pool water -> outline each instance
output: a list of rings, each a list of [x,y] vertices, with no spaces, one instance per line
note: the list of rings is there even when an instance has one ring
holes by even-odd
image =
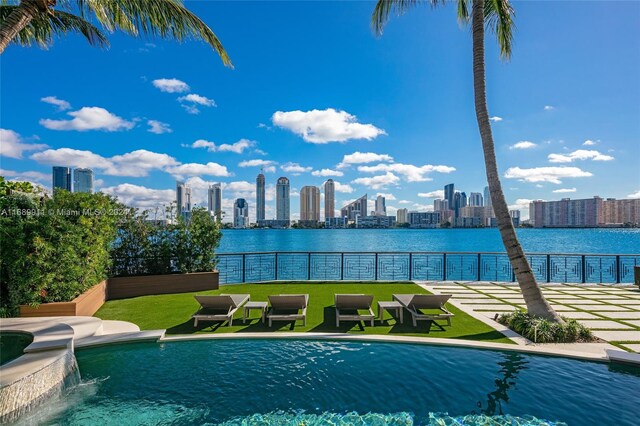
[[[518,353],[424,345],[296,340],[200,340],[174,343],[121,345],[77,351],[77,356],[83,381],[61,398],[23,420],[24,424],[99,425],[215,425],[527,425],[637,425],[640,418],[640,369]]]
[[[17,358],[22,355],[24,350],[33,340],[33,336],[27,333],[7,332],[0,332],[0,365],[3,365]]]

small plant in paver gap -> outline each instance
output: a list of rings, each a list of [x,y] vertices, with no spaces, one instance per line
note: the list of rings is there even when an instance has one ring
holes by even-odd
[[[539,317],[534,316],[522,310],[518,310],[511,313],[501,314],[496,321],[508,327],[522,336],[532,341],[539,343],[559,343],[590,342],[596,340],[589,329],[584,326],[573,319],[563,317],[564,323],[555,323]]]

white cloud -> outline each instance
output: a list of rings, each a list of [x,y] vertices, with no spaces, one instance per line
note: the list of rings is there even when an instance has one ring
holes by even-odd
[[[211,152],[231,152],[239,154],[242,154],[245,149],[255,146],[255,141],[248,140],[246,139],[242,139],[232,144],[223,144],[218,146],[213,142],[202,139],[198,139],[190,145],[186,144],[182,144],[183,147],[200,148],[204,148]]]
[[[407,200],[401,200],[397,203],[402,204],[411,204],[411,201]]]
[[[32,154],[30,158],[42,164],[57,165],[64,165],[72,167],[80,167],[85,168],[100,169],[104,170],[112,168],[115,165],[110,160],[102,156],[86,150],[77,150],[69,148],[62,148],[58,149],[50,149],[40,152]]]
[[[503,118],[502,118],[498,116],[492,116],[494,117],[490,117],[489,120],[495,122],[499,122],[503,121]]]
[[[439,199],[444,198],[444,190],[436,190],[431,192],[423,193],[418,193],[418,197],[427,198],[435,198]]]
[[[189,102],[200,105],[205,106],[216,106],[215,101],[204,96],[199,95],[194,93],[192,93],[185,96],[178,97],[178,101],[183,102]]]
[[[555,109],[555,107],[550,105],[545,105],[544,108],[545,111],[550,111]]]
[[[577,189],[575,188],[564,188],[555,190],[551,191],[554,193],[573,193],[577,192]]]
[[[0,128],[0,156],[11,158],[20,159],[25,151],[35,151],[48,148],[48,146],[44,144],[32,144],[24,143],[20,135],[14,131]]]
[[[344,176],[344,173],[340,171],[328,169],[322,169],[320,170],[316,170],[311,173],[313,176],[326,177],[336,176],[339,177]]]
[[[232,144],[223,144],[218,147],[218,151],[223,152],[231,152],[239,154],[242,154],[245,149],[255,146],[255,142],[247,139],[242,139]]]
[[[586,146],[593,146],[597,144],[597,142],[590,140],[585,140],[583,144],[581,145]]]
[[[390,185],[394,185],[400,182],[400,178],[392,173],[388,171],[385,175],[381,175],[370,177],[364,177],[358,178],[352,181],[352,183],[359,184],[370,188],[376,190],[385,188]]]
[[[124,119],[116,115],[101,107],[84,107],[77,111],[68,112],[67,114],[75,118],[68,120],[62,120],[42,119],[38,122],[43,126],[51,130],[59,130],[66,131],[70,130],[79,131],[97,130],[112,131],[129,130],[133,128],[135,123]]]
[[[640,190],[637,191],[628,195],[627,197],[630,198],[640,198]]]
[[[113,156],[109,160],[114,164],[106,170],[104,174],[120,176],[147,176],[150,171],[155,169],[162,170],[166,168],[180,164],[176,159],[166,154],[149,151],[140,149],[120,155]]]
[[[163,78],[159,79],[153,80],[152,84],[157,88],[163,92],[174,93],[182,93],[187,92],[191,89],[188,84],[180,80],[173,78],[169,79]]]
[[[50,183],[51,179],[51,174],[34,171],[16,171],[4,169],[0,169],[0,176],[4,176],[7,180],[28,181],[33,181],[41,183]]]
[[[291,162],[287,162],[280,167],[284,172],[291,173],[295,175],[298,174],[311,171],[313,167],[307,167],[299,165],[301,164]]]
[[[171,128],[169,124],[165,123],[155,120],[148,120],[147,123],[149,126],[148,132],[154,133],[157,134],[172,133],[173,130]]]
[[[562,183],[561,179],[567,178],[586,177],[594,176],[592,173],[584,171],[577,167],[541,167],[526,169],[518,167],[512,167],[507,170],[504,175],[506,178],[519,179],[528,182],[547,182],[557,184]]]
[[[254,160],[246,160],[239,163],[238,166],[243,168],[248,167],[258,167],[273,168],[275,172],[275,162],[270,160],[256,159],[252,159]]]
[[[527,199],[517,199],[514,204],[509,205],[508,208],[510,210],[520,210],[521,214],[521,220],[525,220],[529,218],[529,211],[530,203],[534,201],[535,200]]]
[[[392,201],[396,200],[396,197],[391,193],[380,193],[380,192],[375,195],[377,196],[375,197],[380,196],[384,197],[386,201]]]
[[[187,105],[183,104],[181,105],[189,114],[193,114],[196,115],[200,113],[200,110],[194,105]]]
[[[273,124],[277,126],[291,131],[300,136],[307,142],[319,144],[323,144],[333,142],[345,142],[352,139],[362,139],[371,140],[380,135],[386,135],[385,131],[376,127],[371,124],[362,124],[357,122],[356,116],[350,114],[345,111],[338,111],[332,108],[324,110],[313,110],[305,112],[299,110],[286,112],[280,111],[275,112],[272,117]]]
[[[53,105],[57,106],[59,111],[63,111],[71,108],[71,107],[70,103],[64,100],[58,98],[54,96],[49,96],[39,99],[43,102]]]
[[[178,178],[182,178],[186,176],[195,176],[199,175],[227,177],[231,175],[227,169],[227,167],[214,162],[208,162],[207,164],[193,163],[182,164],[177,166],[165,168],[167,172],[172,174]]]
[[[121,155],[117,155],[110,158],[106,158],[90,151],[67,148],[61,148],[59,149],[51,149],[30,155],[30,158],[42,164],[57,165],[64,165],[72,167],[79,167],[97,169],[108,175],[121,176],[140,177],[147,176],[150,171],[155,169],[162,170],[170,166],[174,166],[180,164],[174,158],[166,154],[162,154],[144,150],[138,150]]]
[[[408,164],[396,163],[386,164],[382,163],[374,166],[359,166],[357,170],[361,172],[369,173],[386,172],[393,172],[402,175],[409,182],[431,181],[432,179],[424,175],[432,172],[445,173],[450,173],[456,170],[456,168],[442,165],[431,165],[417,166]]]
[[[153,189],[127,183],[101,189],[102,192],[109,195],[116,196],[120,201],[126,205],[134,207],[145,208],[161,207],[167,205],[175,200],[175,190],[169,189]]]
[[[354,188],[347,184],[343,184],[337,181],[334,181],[334,187],[336,192],[343,193],[352,193],[354,192]]]
[[[364,153],[358,151],[351,154],[344,155],[342,160],[337,166],[339,169],[347,167],[353,164],[362,164],[374,162],[378,162],[393,161],[393,157],[386,154],[380,154],[369,152]]]
[[[509,149],[528,149],[533,148],[537,146],[538,145],[534,143],[529,141],[520,141],[510,146]]]
[[[425,204],[414,203],[412,206],[412,210],[415,211],[423,211],[421,212],[428,211],[426,212],[432,211],[434,210],[434,206]]]
[[[568,163],[577,160],[609,161],[614,159],[614,157],[604,154],[603,154],[596,150],[584,150],[580,149],[572,152],[568,154],[549,154],[548,157],[549,161],[553,163]]]

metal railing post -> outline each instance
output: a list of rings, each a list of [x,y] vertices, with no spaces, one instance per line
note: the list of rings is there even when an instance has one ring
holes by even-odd
[[[341,269],[340,267],[341,275],[341,280],[344,280],[344,252],[342,252],[341,255]]]
[[[311,278],[311,252],[308,252],[308,280],[312,279]]]
[[[446,281],[447,279],[447,254],[445,253],[443,253],[443,281]]]
[[[244,284],[245,280],[245,272],[246,258],[246,254],[242,254],[242,281]]]
[[[481,253],[478,253],[477,258],[477,281],[481,281]]]
[[[278,281],[278,252],[275,252],[275,264],[274,271],[275,276],[274,280]]]
[[[621,281],[621,276],[620,259],[620,255],[616,255],[616,262],[615,260],[616,268],[616,283],[620,283]]]
[[[375,259],[374,276],[374,281],[377,281],[378,279],[378,254],[376,251],[375,255]]]
[[[412,253],[409,253],[409,281],[413,280],[412,279],[412,272],[413,262]]]
[[[547,281],[549,284],[551,281],[551,255],[549,254],[546,255],[547,259]]]
[[[581,269],[582,279],[582,283],[586,283],[586,257],[587,256],[583,255],[581,257]]]

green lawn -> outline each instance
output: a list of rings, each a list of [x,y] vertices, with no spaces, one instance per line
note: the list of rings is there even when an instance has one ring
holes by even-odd
[[[120,320],[135,323],[142,329],[167,329],[167,334],[294,331],[299,332],[346,332],[356,334],[391,334],[446,338],[453,338],[508,343],[512,342],[490,327],[450,305],[448,309],[455,314],[451,327],[445,326],[445,332],[425,321],[418,321],[418,327],[413,327],[410,316],[405,312],[404,324],[399,323],[386,311],[382,325],[376,319],[375,328],[368,325],[363,328],[355,322],[341,322],[340,328],[335,327],[334,293],[370,294],[374,295],[373,309],[377,316],[377,301],[391,301],[393,293],[429,293],[415,284],[407,283],[270,283],[266,284],[245,284],[222,286],[219,290],[202,292],[196,294],[215,294],[226,293],[251,294],[251,301],[267,301],[267,295],[287,293],[292,294],[309,294],[309,306],[307,312],[307,325],[302,327],[302,321],[298,321],[294,328],[291,322],[274,322],[272,329],[259,321],[259,311],[251,310],[251,319],[243,325],[241,308],[236,312],[232,328],[217,322],[201,322],[196,329],[190,316],[200,307],[191,293],[149,296],[106,302],[95,316],[105,320]]]

